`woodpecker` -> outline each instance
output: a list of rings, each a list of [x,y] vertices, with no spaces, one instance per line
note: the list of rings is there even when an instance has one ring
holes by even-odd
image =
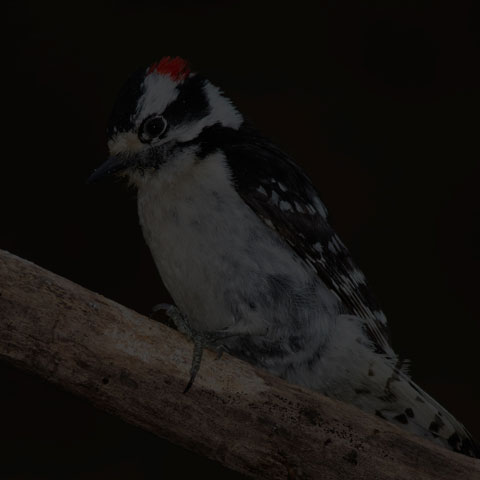
[[[232,354],[287,380],[356,406],[448,448],[472,456],[479,456],[479,448],[463,425],[411,380],[404,362],[399,359],[390,345],[386,318],[368,287],[365,277],[353,261],[347,249],[328,222],[328,212],[308,177],[291,158],[252,127],[222,91],[201,75],[191,71],[187,62],[179,57],[166,57],[134,73],[122,89],[114,106],[107,131],[110,158],[92,174],[91,181],[113,173],[125,176],[137,189],[139,219],[144,237],[163,281],[177,306],[167,309],[179,329],[190,334],[196,344],[191,382],[199,366],[203,346],[207,343],[215,344]]]

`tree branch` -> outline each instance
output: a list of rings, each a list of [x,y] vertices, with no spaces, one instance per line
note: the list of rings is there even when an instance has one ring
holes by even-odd
[[[401,430],[382,420],[364,413],[354,407],[287,383],[226,354],[218,361],[214,352],[206,351],[200,372],[192,389],[186,394],[182,393],[188,379],[193,346],[183,335],[131,310],[7,252],[0,251],[0,357],[90,400],[97,406],[174,443],[213,459],[232,469],[255,478],[274,479],[435,479],[480,479],[480,461],[451,452]]]

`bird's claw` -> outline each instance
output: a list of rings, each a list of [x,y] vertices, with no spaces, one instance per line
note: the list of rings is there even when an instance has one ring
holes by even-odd
[[[191,367],[190,370],[190,379],[183,393],[187,393],[193,384],[200,367],[204,348],[208,346],[213,347],[217,353],[216,360],[219,360],[222,356],[225,349],[222,345],[214,346],[212,345],[217,341],[223,339],[231,335],[226,335],[224,331],[204,332],[195,331],[191,328],[191,337],[194,343],[194,349]]]
[[[227,329],[208,332],[197,331],[191,327],[188,321],[188,317],[181,312],[176,306],[168,304],[162,303],[152,307],[152,312],[164,311],[166,315],[171,321],[176,329],[191,338],[194,344],[193,356],[190,371],[190,378],[184,390],[184,394],[188,392],[192,386],[200,368],[204,348],[208,346],[212,347],[217,353],[216,360],[221,358],[225,349],[223,345],[214,345],[217,341],[236,335]]]
[[[176,329],[181,332],[192,338],[194,333],[190,325],[186,316],[174,305],[163,303],[154,306],[151,311],[155,312],[164,311],[166,315]]]

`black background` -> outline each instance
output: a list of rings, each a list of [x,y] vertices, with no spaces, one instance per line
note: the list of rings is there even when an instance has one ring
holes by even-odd
[[[146,314],[154,304],[168,300],[138,226],[134,193],[115,180],[87,187],[84,180],[106,157],[105,131],[109,110],[122,83],[132,71],[166,55],[182,55],[234,100],[241,112],[296,159],[311,176],[331,214],[332,223],[367,276],[388,317],[396,352],[412,360],[414,379],[480,438],[478,357],[479,325],[479,150],[478,145],[480,28],[475,2],[349,1],[307,3],[147,1],[74,2],[4,2],[3,30],[7,35],[4,69],[2,164],[0,178],[1,247]],[[225,470],[99,411],[84,401],[0,362],[0,478],[182,478],[192,471],[225,479]]]

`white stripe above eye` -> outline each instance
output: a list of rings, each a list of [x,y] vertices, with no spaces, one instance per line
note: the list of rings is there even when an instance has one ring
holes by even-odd
[[[167,75],[154,74],[147,75],[144,81],[145,92],[138,103],[136,115],[141,115],[142,119],[154,113],[159,114],[163,112],[167,106],[175,100],[179,93],[176,82]]]

